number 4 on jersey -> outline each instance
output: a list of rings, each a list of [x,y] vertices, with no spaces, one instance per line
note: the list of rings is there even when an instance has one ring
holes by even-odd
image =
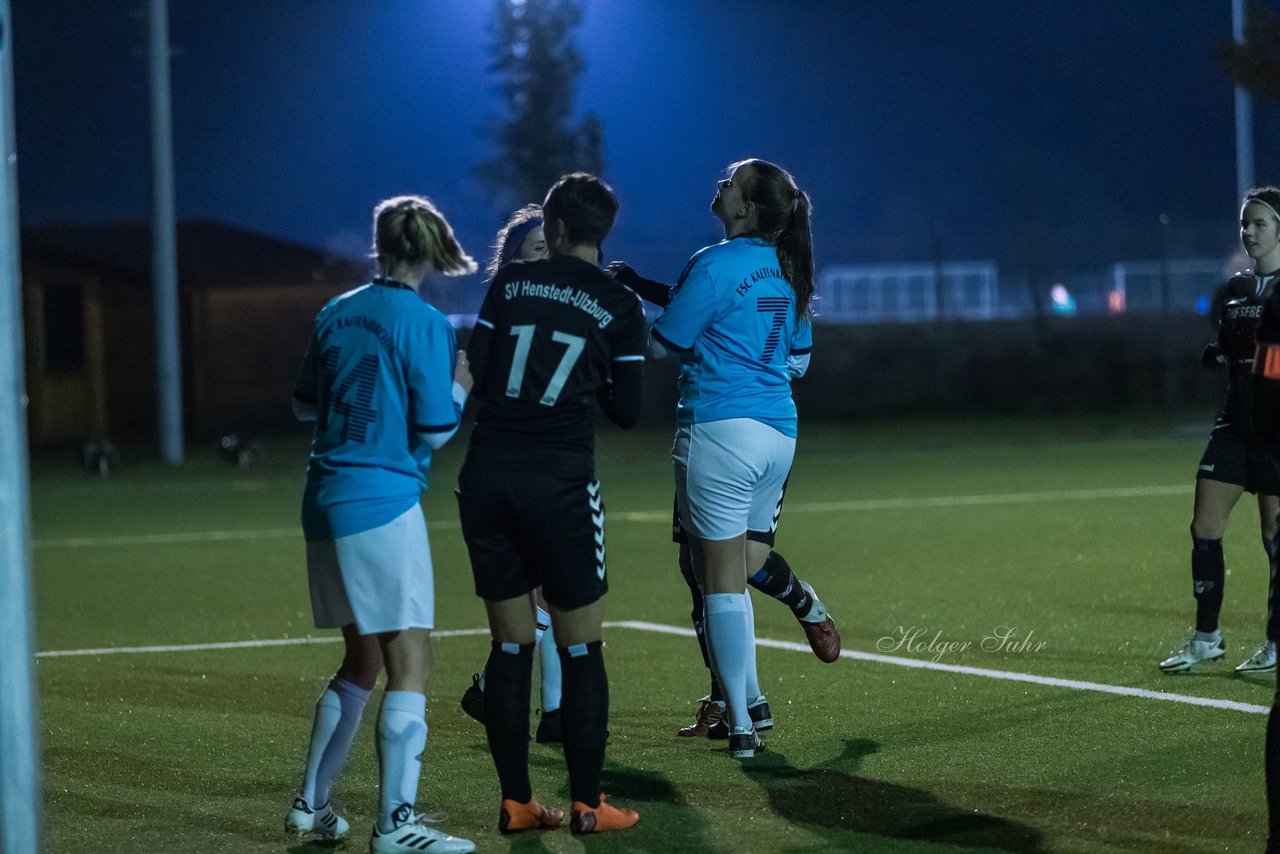
[[[573,368],[585,347],[586,339],[558,331],[553,330],[551,336],[552,341],[566,345],[566,350],[539,401],[544,406],[554,406]],[[507,383],[506,396],[514,398],[519,397],[536,328],[534,325],[516,325],[511,327],[511,334],[517,338],[516,346]]]

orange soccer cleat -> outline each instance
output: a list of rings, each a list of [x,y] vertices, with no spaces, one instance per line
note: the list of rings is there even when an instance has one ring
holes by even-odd
[[[526,804],[510,799],[504,799],[501,804],[499,819],[499,830],[503,833],[511,833],[531,829],[553,829],[559,826],[564,817],[564,811],[544,806],[535,798],[531,798]]]
[[[607,803],[605,794],[601,794],[599,806],[592,808],[579,801],[574,801],[571,808],[572,813],[570,828],[573,834],[596,833],[630,828],[638,822],[639,816],[635,810],[617,808]]]

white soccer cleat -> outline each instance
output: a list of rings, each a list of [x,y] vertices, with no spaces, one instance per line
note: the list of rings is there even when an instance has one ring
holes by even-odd
[[[313,809],[301,795],[295,798],[285,818],[285,832],[300,837],[313,836],[324,839],[335,839],[343,837],[349,831],[349,823],[332,809],[331,802]]]
[[[1277,647],[1275,641],[1264,641],[1248,659],[1235,667],[1235,673],[1270,672],[1276,670],[1277,658]]]
[[[375,823],[370,841],[369,850],[371,854],[421,854],[425,852],[432,854],[467,854],[476,850],[475,844],[468,840],[455,837],[426,825],[430,819],[426,815],[412,814],[408,820],[391,831],[380,833]]]
[[[1212,661],[1222,658],[1225,653],[1225,646],[1221,637],[1216,640],[1208,641],[1197,640],[1194,633],[1181,649],[1168,658],[1160,662],[1159,667],[1163,672],[1179,672],[1188,670],[1195,665],[1205,661]]]

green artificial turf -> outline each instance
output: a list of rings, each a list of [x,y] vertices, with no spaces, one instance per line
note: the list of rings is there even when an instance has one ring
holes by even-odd
[[[459,711],[457,700],[487,656],[487,639],[479,634],[437,637],[420,808],[443,815],[445,830],[475,840],[481,851],[816,851],[921,852],[953,850],[1198,852],[1262,850],[1266,823],[1262,763],[1265,715],[848,658],[826,666],[801,649],[761,647],[758,668],[777,723],[763,755],[744,763],[729,759],[722,743],[675,739],[707,685],[696,643],[688,636],[633,628],[606,629],[612,707],[605,790],[643,816],[634,830],[579,840],[562,831],[502,837],[496,832],[497,784],[481,728]],[[314,637],[309,645],[40,657],[38,661],[46,842],[49,851],[364,851],[374,804],[373,712],[367,715],[335,798],[352,821],[352,836],[339,846],[297,842],[279,831],[299,775],[314,699],[338,661],[340,646],[311,625],[297,512],[306,442],[274,442],[258,465],[239,471],[199,448],[179,470],[130,460],[107,480],[84,477],[55,461],[37,461],[32,480],[37,647],[41,652]],[[1154,664],[1178,643],[1193,614],[1188,563],[1192,479],[1207,425],[1080,419],[1036,421],[976,421],[804,426],[776,547],[814,585],[840,624],[846,650],[1263,705],[1272,700],[1273,676],[1233,677],[1231,670],[1261,640],[1267,567],[1248,495],[1227,533],[1226,660],[1180,677],[1160,674]],[[688,628],[689,599],[669,539],[671,480],[665,434],[606,432],[600,442],[598,465],[608,508],[609,618]],[[464,446],[458,442],[439,455],[426,505],[437,577],[438,630],[482,628],[451,493]],[[560,749],[531,746],[534,789],[545,802],[568,806]],[[804,644],[790,611],[754,593],[758,637]],[[988,639],[1005,632],[1025,645],[998,651]],[[913,632],[934,651],[894,645]]]

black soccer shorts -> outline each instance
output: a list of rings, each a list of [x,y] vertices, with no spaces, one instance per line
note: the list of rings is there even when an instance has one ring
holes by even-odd
[[[530,451],[517,456],[511,453],[469,455],[460,473],[457,494],[463,535],[470,555],[476,594],[489,601],[499,601],[521,596],[540,584],[546,602],[564,611],[592,604],[607,592],[604,535],[604,504],[591,455]]]
[[[1222,425],[1213,430],[1198,467],[1197,478],[1208,479],[1241,486],[1251,494],[1280,495],[1280,479],[1265,447],[1261,445],[1253,446],[1241,438],[1228,426]]]

